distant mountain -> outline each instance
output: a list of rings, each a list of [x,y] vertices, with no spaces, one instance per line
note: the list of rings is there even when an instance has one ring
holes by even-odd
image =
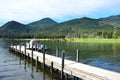
[[[28,33],[30,30],[29,26],[25,25],[15,21],[10,21],[8,22],[2,26],[1,25],[0,32],[1,33],[3,34],[4,32],[5,34],[12,33]]]
[[[15,38],[19,36],[22,38],[34,38],[32,37],[41,38],[63,38],[67,37],[74,38],[96,38],[94,37],[101,38],[119,38],[120,36],[120,26],[119,28],[120,20],[120,15],[115,15],[117,16],[112,16],[105,18],[95,19],[86,17],[75,19],[74,19],[67,21],[59,23],[58,23],[53,20],[49,18],[45,18],[38,21],[33,22],[27,25],[22,24],[15,21],[11,21],[3,25],[0,29],[0,37],[12,37],[14,36]]]
[[[50,25],[56,24],[58,23],[53,20],[49,18],[43,18],[43,19],[33,22],[27,25],[34,27],[35,26],[36,27],[37,26]]]
[[[68,36],[66,35],[78,36],[79,34],[79,37],[84,35],[84,36],[88,35],[87,36],[91,35],[89,36],[94,36],[92,35],[96,36],[94,35],[98,32],[102,33],[100,32],[105,31],[109,31],[113,30],[114,27],[112,25],[103,23],[100,19],[94,19],[86,17],[82,17],[84,18],[80,18],[71,20],[65,22],[59,23],[60,24],[55,26],[57,27],[52,26],[54,27],[54,31],[51,32],[51,34],[55,34],[59,36],[64,36],[62,35]]]
[[[93,28],[93,26],[97,27],[99,25],[99,21],[102,21],[98,19],[87,18],[89,17],[82,17],[84,18],[80,18],[71,20],[65,22],[59,23],[64,26],[65,25],[73,26],[73,28],[76,24],[78,27],[85,27],[90,26],[88,27],[92,26]]]
[[[90,35],[91,37],[96,36],[94,35],[98,32],[100,32],[101,35],[102,31],[113,31],[113,27],[114,28],[112,25],[104,23],[99,19],[94,19],[86,17],[82,17],[84,18],[80,18],[71,20],[56,24],[52,25],[48,25],[41,27],[32,27],[32,31],[31,32],[36,34],[33,36],[40,37],[44,37],[42,36],[47,37],[65,37],[69,35],[69,36],[71,35],[72,37],[76,35],[80,37],[81,36],[85,37]]]
[[[107,22],[117,23],[120,24],[120,15],[116,15],[114,16],[110,16],[105,18],[101,18],[99,19]]]
[[[71,30],[75,29],[73,30],[75,30],[83,28],[82,29],[97,27],[99,26],[99,22],[100,20],[88,18],[86,17],[82,17],[84,18],[75,19],[67,21],[60,23],[56,23],[51,25],[47,24],[46,25],[42,25],[42,27],[39,26],[35,27],[31,27],[34,32],[37,31],[38,32],[49,33],[47,32],[55,34],[54,33],[54,32],[58,33],[57,32],[63,33],[61,32],[65,33],[63,32],[67,33],[72,31]]]

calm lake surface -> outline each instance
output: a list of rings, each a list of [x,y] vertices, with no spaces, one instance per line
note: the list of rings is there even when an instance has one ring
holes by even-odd
[[[57,46],[59,49],[59,55],[61,58],[61,54],[62,50],[65,50],[66,53],[65,54],[66,57],[64,58],[69,59],[75,61],[76,49],[79,49],[80,51],[80,62],[86,64],[90,65],[95,66],[106,69],[113,71],[119,72],[120,74],[120,44],[116,43],[76,43],[52,41],[44,41],[40,42],[46,45],[47,45],[49,50],[47,52],[48,54],[55,55],[56,49]],[[44,72],[41,68],[37,73],[35,67],[31,67],[31,64],[22,60],[17,56],[10,52],[9,53],[8,47],[12,44],[16,44],[28,42],[29,41],[6,40],[0,40],[0,80],[59,80],[59,77],[57,76],[52,76],[52,79],[50,74],[51,73],[46,71]]]

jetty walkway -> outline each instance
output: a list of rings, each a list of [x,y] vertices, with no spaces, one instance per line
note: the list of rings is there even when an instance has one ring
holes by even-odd
[[[10,51],[15,52],[19,52],[19,54],[21,54],[30,58],[30,59],[34,59],[36,61],[44,64],[45,65],[51,66],[52,68],[57,69],[62,72],[61,74],[62,76],[66,74],[74,76],[76,76],[76,80],[78,78],[78,80],[79,80],[79,78],[85,80],[120,80],[120,73],[107,70],[96,67],[95,67],[88,65],[73,61],[65,59],[64,58],[65,53],[63,50],[63,56],[62,58],[54,56],[44,53],[33,50],[27,49],[25,45],[17,45],[15,46],[10,46],[9,49]]]

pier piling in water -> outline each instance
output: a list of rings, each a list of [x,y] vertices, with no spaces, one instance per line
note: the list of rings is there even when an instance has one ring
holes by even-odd
[[[28,52],[28,56],[27,59],[29,63],[30,61],[30,54]]]
[[[20,51],[21,54],[21,44],[19,45]]]
[[[59,57],[59,49],[60,48],[56,47],[56,57]]]
[[[53,72],[53,62],[52,60],[50,70],[52,76]]]
[[[65,51],[63,49],[62,54],[62,60],[61,73],[61,80],[63,80],[64,75],[63,70],[64,72],[64,57]]]
[[[36,71],[38,71],[38,61],[39,57],[37,55],[36,60]]]
[[[24,44],[25,48],[25,59],[26,57],[26,43]]]
[[[44,49],[43,51],[43,67],[45,70],[45,53],[46,53]]]
[[[35,51],[37,51],[37,43],[35,46]]]
[[[76,58],[76,62],[79,62],[79,50],[77,48]]]
[[[30,43],[28,44],[29,46],[29,50],[30,48]]]
[[[31,50],[32,52],[31,57],[32,55],[31,61],[33,65],[33,44],[32,46],[32,50]]]

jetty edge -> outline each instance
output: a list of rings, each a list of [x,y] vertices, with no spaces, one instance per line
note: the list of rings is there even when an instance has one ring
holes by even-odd
[[[63,68],[63,73],[65,74],[67,73],[68,75],[75,76],[78,78],[85,80],[120,80],[120,73],[112,71],[107,70],[100,68],[84,64],[69,60],[65,59],[64,60],[64,67],[62,67],[63,62],[62,64],[63,59],[59,57],[54,56],[47,54],[45,54],[41,52],[31,50],[27,49],[25,45],[12,45],[14,46],[9,46],[9,50],[18,54],[21,55],[21,54],[28,57],[28,56],[33,59],[36,60],[37,60],[41,63],[43,63],[47,65],[51,66],[51,62],[53,67],[53,68],[58,69],[60,71],[62,71]]]

